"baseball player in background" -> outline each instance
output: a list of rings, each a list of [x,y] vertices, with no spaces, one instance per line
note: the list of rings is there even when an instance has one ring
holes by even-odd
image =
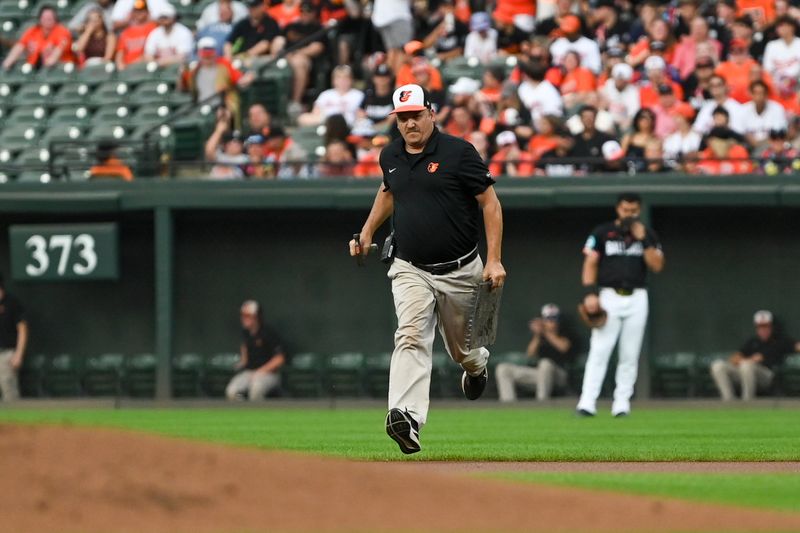
[[[623,193],[618,198],[616,206],[617,220],[600,225],[594,229],[585,244],[583,251],[585,257],[582,272],[582,282],[586,292],[580,311],[582,316],[592,319],[591,346],[586,364],[581,396],[576,411],[580,416],[595,416],[596,404],[606,373],[610,356],[615,345],[619,343],[612,416],[627,416],[630,412],[630,401],[637,376],[639,356],[648,315],[647,271],[662,272],[665,259],[658,239],[653,231],[640,221],[641,199],[637,193]]]

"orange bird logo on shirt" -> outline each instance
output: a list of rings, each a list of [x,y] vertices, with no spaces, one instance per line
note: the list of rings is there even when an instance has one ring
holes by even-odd
[[[439,163],[432,162],[431,164],[430,162],[427,168],[427,169],[429,173],[434,173],[438,170],[439,166]]]

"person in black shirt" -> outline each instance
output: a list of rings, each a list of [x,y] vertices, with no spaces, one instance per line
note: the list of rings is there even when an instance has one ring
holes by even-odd
[[[253,300],[248,300],[242,304],[240,311],[242,330],[242,342],[240,346],[240,360],[237,365],[238,372],[231,380],[226,389],[226,397],[230,400],[242,399],[246,393],[249,401],[262,401],[267,394],[280,386],[280,378],[279,369],[286,361],[286,356],[280,340],[276,332],[270,327],[264,324],[262,312],[260,304]]]
[[[717,360],[712,363],[710,371],[723,401],[730,401],[734,399],[734,385],[740,386],[742,400],[753,400],[758,389],[766,389],[771,385],[776,371],[787,354],[800,351],[800,343],[776,331],[774,326],[772,312],[762,309],[754,314],[755,335],[746,341],[742,347],[727,360]]]
[[[654,232],[640,221],[641,199],[638,194],[624,193],[619,196],[616,206],[617,220],[595,227],[585,244],[582,282],[586,292],[583,304],[586,314],[595,315],[603,310],[608,314],[605,322],[592,329],[590,350],[586,364],[581,396],[576,410],[580,416],[595,416],[596,404],[606,373],[610,356],[619,341],[618,358],[612,415],[624,416],[630,413],[630,401],[637,375],[640,351],[649,309],[646,285],[648,271],[659,273],[664,267],[664,256],[658,238]]]
[[[277,22],[265,12],[263,2],[259,0],[249,0],[247,4],[249,8],[249,17],[241,20],[234,25],[228,37],[224,46],[225,57],[230,60],[238,56],[248,59],[263,55],[274,54],[273,47],[273,42],[280,32]]]
[[[1,275],[0,277],[0,391],[3,401],[12,401],[18,399],[19,393],[17,374],[22,365],[28,341],[28,327],[24,315],[24,309],[20,302],[12,295],[7,292]]]
[[[365,91],[365,95],[361,105],[361,112],[358,114],[370,120],[376,130],[384,130],[394,121],[390,114],[393,108],[392,101],[392,92],[394,80],[391,70],[386,64],[380,64],[375,69],[372,75],[372,83]]]
[[[483,393],[488,377],[486,369],[489,353],[485,347],[466,348],[467,315],[472,305],[474,291],[482,280],[491,280],[492,287],[502,287],[506,276],[501,260],[502,213],[488,168],[472,145],[461,139],[439,132],[427,93],[420,85],[411,84],[398,87],[393,95],[394,112],[401,137],[383,148],[379,161],[384,178],[369,215],[357,239],[349,242],[350,256],[367,255],[376,230],[392,215],[396,254],[388,275],[391,280],[398,325],[390,372],[388,401],[390,409],[386,419],[387,434],[397,442],[402,452],[407,454],[420,451],[419,430],[425,423],[428,411],[434,335],[437,322],[450,357],[464,369],[461,380],[462,390],[469,400],[477,399]],[[482,210],[487,246],[487,260],[485,268],[477,251]]]
[[[602,147],[605,143],[614,139],[613,137],[596,129],[595,124],[598,109],[590,105],[584,105],[580,111],[580,117],[584,130],[575,136],[575,141],[570,153],[570,157],[575,159],[575,163],[580,171],[584,173],[595,172],[603,170],[606,164],[603,156]]]
[[[533,335],[526,352],[531,365],[527,366],[505,363],[498,364],[496,368],[496,378],[500,402],[511,402],[516,400],[516,385],[534,389],[538,400],[548,400],[554,388],[566,387],[568,374],[565,368],[572,358],[573,353],[571,340],[559,330],[560,309],[554,304],[546,304],[541,311],[541,316],[530,321],[530,328]]]

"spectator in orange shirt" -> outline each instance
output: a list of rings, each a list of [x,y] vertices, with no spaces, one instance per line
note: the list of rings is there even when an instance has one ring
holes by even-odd
[[[276,21],[281,29],[291,23],[298,21],[300,18],[300,0],[283,0],[283,1],[271,6],[269,1],[265,1],[265,9],[268,15]]]
[[[562,95],[565,107],[569,108],[579,105],[596,103],[596,78],[592,71],[581,66],[581,59],[579,54],[574,51],[568,51],[564,58],[563,66],[565,74],[559,88]]]
[[[384,146],[389,143],[389,139],[386,135],[360,136],[357,148],[357,164],[354,171],[355,178],[382,178],[382,171],[379,164],[380,154]]]
[[[407,57],[397,72],[395,82],[395,87],[410,84],[421,84],[413,72],[415,66],[419,67],[424,64],[428,71],[429,77],[429,85],[425,89],[440,91],[443,89],[441,74],[438,69],[431,65],[424,56],[424,47],[421,41],[409,41],[404,47],[404,51]]]
[[[530,177],[534,174],[535,164],[532,156],[527,152],[520,149],[516,136],[512,131],[507,130],[498,134],[496,138],[496,143],[499,149],[491,159],[489,169],[493,177],[504,175],[511,177]]]
[[[553,115],[545,115],[536,120],[536,134],[531,137],[528,144],[528,150],[534,161],[538,161],[545,153],[555,149],[558,145],[561,138],[566,133],[560,132],[563,128],[560,118]]]
[[[775,8],[775,0],[737,0],[737,16],[742,16],[746,15],[750,17],[754,24],[756,30],[762,30],[775,19],[776,15]]]
[[[446,133],[466,140],[470,134],[476,130],[476,123],[473,117],[469,111],[465,106],[454,106],[451,111],[449,119],[445,126]]]
[[[8,70],[25,54],[27,62],[35,67],[50,67],[58,63],[65,63],[74,62],[74,57],[72,53],[72,37],[70,31],[64,26],[59,23],[57,13],[53,6],[46,4],[40,7],[38,15],[38,23],[24,32],[19,40],[11,49],[2,64],[3,69]]]
[[[751,71],[755,68],[760,69],[760,65],[750,56],[746,42],[739,39],[733,39],[730,43],[728,60],[719,64],[715,70],[715,73],[723,78],[728,88],[730,97],[741,103],[744,103],[750,100],[749,90],[749,86],[751,82]]]
[[[667,63],[671,63],[673,59],[675,46],[671,29],[666,21],[661,18],[655,18],[650,24],[647,29],[647,35],[641,38],[637,43],[632,46],[625,61],[635,68],[645,62],[652,54],[651,45],[655,42],[660,42],[664,43],[665,49],[664,58]]]
[[[650,56],[645,63],[645,68],[647,76],[647,81],[640,82],[640,106],[643,108],[652,107],[658,104],[658,87],[661,85],[669,85],[678,99],[683,101],[683,89],[679,84],[671,80],[666,74],[666,64],[663,58],[656,56]]]
[[[149,12],[145,0],[137,0],[134,5],[131,15],[131,21],[127,28],[120,34],[117,46],[116,59],[116,63],[118,70],[123,70],[128,66],[139,61],[143,58],[145,45],[148,35],[159,25],[149,19]]]
[[[753,172],[754,168],[747,149],[742,145],[737,143],[732,131],[728,128],[722,127],[714,127],[709,133],[706,140],[707,148],[699,153],[699,160],[695,168],[697,173],[716,175],[740,174]]]
[[[96,154],[97,164],[91,167],[89,171],[89,175],[90,179],[112,178],[117,178],[126,181],[133,181],[133,175],[131,169],[115,156],[116,144],[112,142],[101,142],[98,146]]]

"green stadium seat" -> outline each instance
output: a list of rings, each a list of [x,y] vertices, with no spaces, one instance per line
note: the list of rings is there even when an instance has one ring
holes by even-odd
[[[441,69],[442,80],[445,86],[451,85],[460,77],[466,77],[481,81],[485,68],[480,62],[473,58],[458,57],[448,61]]]
[[[460,386],[460,378],[462,371],[461,367],[454,362],[446,352],[434,352],[432,356],[431,397],[453,398],[454,397],[463,396]]]
[[[9,114],[7,118],[7,123],[19,126],[24,125],[27,127],[33,127],[39,129],[44,129],[48,114],[46,107],[40,105],[36,106],[22,106],[14,108]]]
[[[127,100],[134,105],[140,106],[151,105],[158,105],[168,101],[173,90],[170,84],[164,81],[154,81],[140,84],[131,94]]]
[[[130,121],[138,126],[144,125],[158,125],[168,120],[172,111],[171,107],[168,105],[149,106],[141,106],[133,115]]]
[[[144,82],[155,81],[160,79],[160,70],[156,61],[147,62],[141,61],[128,66],[124,70],[117,72],[117,80],[128,83],[132,85],[137,85]]]
[[[119,121],[111,123],[103,123],[93,126],[87,137],[88,140],[96,141],[105,140],[120,140],[124,138],[131,129],[125,126],[127,125]]]
[[[174,148],[173,155],[175,160],[195,160],[202,156],[202,151],[206,140],[211,133],[215,119],[211,106],[201,106],[201,108],[189,115],[176,119],[171,125],[174,141]]]
[[[37,72],[36,77],[39,82],[46,83],[53,85],[59,85],[70,82],[76,79],[78,70],[74,63],[62,63],[49,68],[42,68]]]
[[[696,366],[696,354],[689,352],[675,352],[658,355],[652,359],[651,382],[651,389],[654,395],[664,397],[688,397],[692,395],[694,384],[694,374]]]
[[[388,391],[389,374],[392,352],[381,352],[383,353],[370,354],[365,357],[364,362],[364,379],[366,392],[370,397],[383,398],[387,397]]]
[[[113,81],[103,83],[96,88],[91,98],[93,103],[98,106],[118,106],[126,104],[130,99],[133,87],[125,82]]]
[[[91,396],[118,396],[121,392],[121,374],[124,361],[124,354],[114,353],[108,353],[95,356],[90,356],[86,358],[83,379],[84,391]]]
[[[282,370],[282,384],[283,388],[289,396],[298,398],[309,397],[319,397],[323,395],[323,367],[321,355],[314,353],[306,352],[297,354],[291,355]]]
[[[33,2],[26,0],[5,0],[0,3],[0,18],[11,18],[19,20],[26,20],[35,18],[35,14],[32,10]]]
[[[33,66],[25,62],[18,62],[16,65],[7,71],[0,72],[0,97],[6,98],[9,95],[2,89],[1,85],[7,85],[13,88],[35,82],[36,76],[36,71]]]
[[[44,393],[43,380],[47,358],[44,354],[33,354],[25,357],[19,373],[19,383],[20,393],[22,397],[41,397]]]
[[[236,372],[235,367],[240,357],[238,353],[219,353],[212,355],[206,359],[204,367],[203,388],[207,395],[213,397],[224,397],[226,388],[230,380]]]
[[[47,359],[44,364],[44,374],[42,380],[42,387],[45,395],[53,397],[71,397],[80,396],[83,392],[81,384],[82,363],[84,359],[67,353],[56,355]]]
[[[125,358],[123,373],[123,380],[122,387],[126,394],[132,397],[143,398],[152,398],[155,396],[156,378],[156,370],[157,360],[155,355],[151,353],[133,354]]]
[[[0,132],[0,147],[12,151],[20,151],[30,147],[37,145],[41,137],[40,129],[29,125],[20,125],[6,124],[2,132]]]
[[[184,353],[175,356],[172,360],[172,393],[174,397],[198,397],[202,395],[202,390],[201,386],[204,363],[203,357],[196,353]]]
[[[258,69],[257,77],[249,87],[241,92],[242,102],[242,109],[246,109],[254,103],[261,103],[277,118],[283,120],[287,118],[287,107],[291,91],[292,79],[292,71],[286,62],[280,61]]]
[[[330,395],[336,397],[358,397],[364,395],[364,354],[356,352],[346,352],[332,355],[328,358],[325,375],[326,379],[326,386]]]
[[[86,131],[86,128],[80,125],[67,124],[63,123],[61,124],[55,124],[49,127],[42,136],[41,142],[42,146],[50,148],[50,142],[67,141],[77,141],[82,138]]]
[[[55,86],[48,83],[43,83],[36,82],[23,85],[18,88],[13,96],[13,100],[16,106],[44,105],[48,105],[52,99],[55,92]]]
[[[101,125],[110,123],[119,124],[127,124],[133,114],[132,108],[118,103],[118,104],[104,106],[97,109],[92,116],[90,123],[93,125]]]
[[[50,127],[63,124],[70,126],[85,126],[89,124],[92,116],[91,110],[83,105],[64,105],[54,110],[47,121]]]
[[[31,168],[33,167],[45,170],[50,160],[50,151],[46,148],[35,147],[24,150],[15,158],[14,163],[18,165]]]
[[[719,393],[714,382],[710,372],[710,367],[713,362],[719,359],[726,360],[738,350],[732,349],[731,350],[710,352],[698,355],[696,359],[694,373],[694,395],[700,397],[718,397]]]
[[[7,17],[0,15],[0,39],[10,42],[16,42],[21,34],[21,27],[20,20],[12,17]]]
[[[15,179],[17,182],[24,183],[48,183],[52,181],[53,177],[47,170],[26,170],[18,174]]]
[[[86,107],[95,106],[92,97],[92,86],[84,82],[72,83],[64,84],[53,97],[52,101],[52,105],[60,107],[65,106],[77,106]]]
[[[106,64],[98,64],[88,65],[82,68],[77,77],[83,82],[93,86],[113,81],[116,77],[117,73],[115,65],[111,62]]]

